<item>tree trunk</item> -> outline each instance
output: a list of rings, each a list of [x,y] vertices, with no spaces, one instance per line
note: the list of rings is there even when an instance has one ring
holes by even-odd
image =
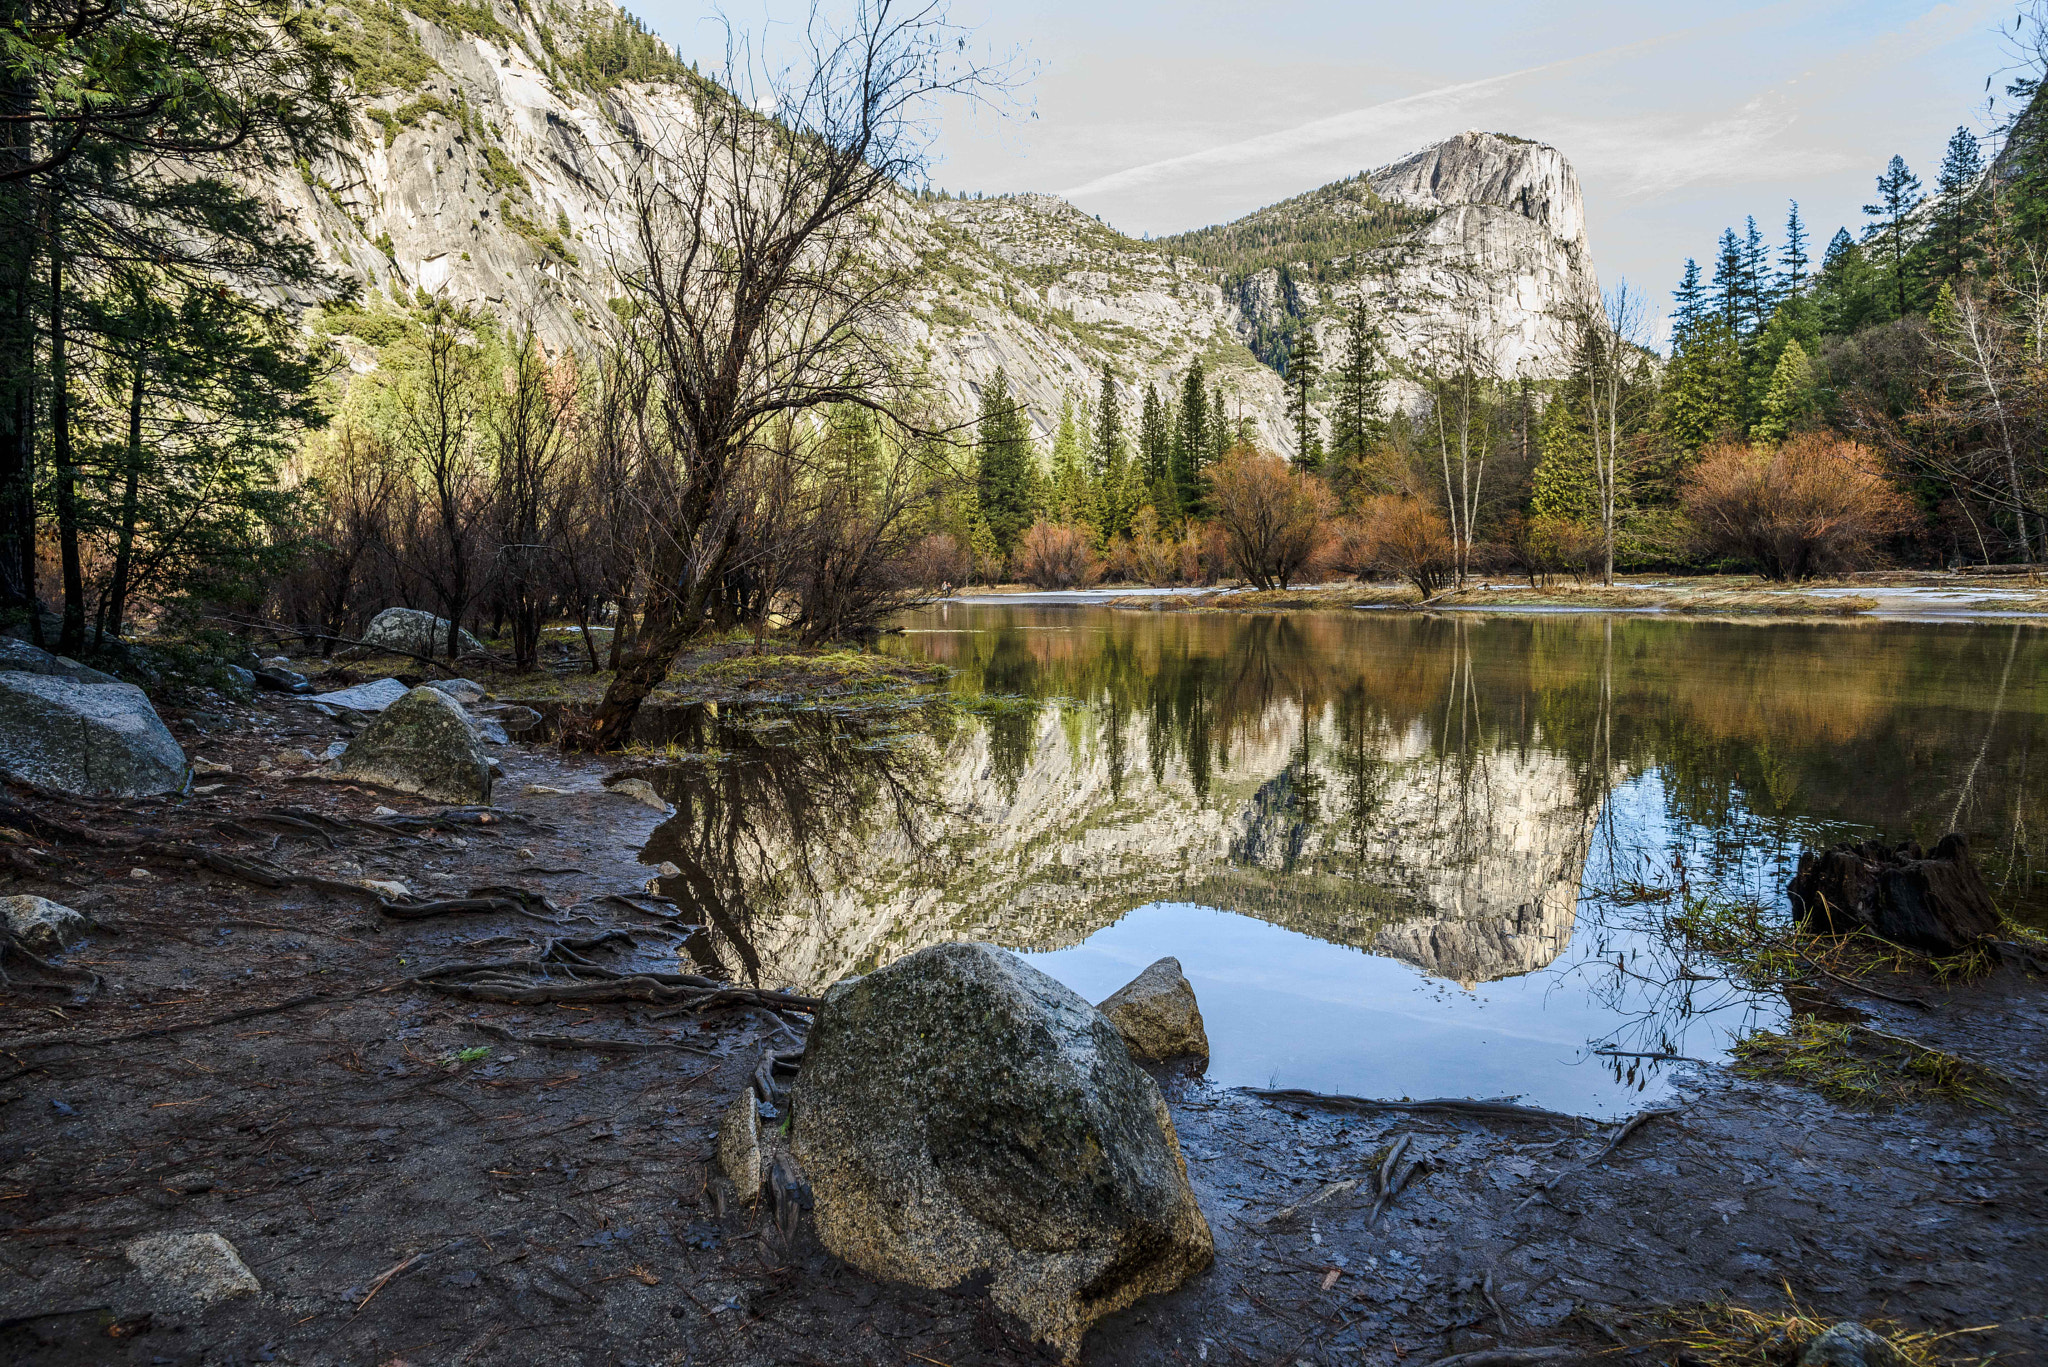
[[[57,478],[56,496],[64,603],[59,650],[66,653],[79,653],[84,647],[85,615],[78,531],[77,476],[72,457],[63,294],[62,255],[55,204],[49,208],[50,281],[48,302],[51,340],[51,388],[50,415],[53,459]]]
[[[36,572],[34,494],[35,418],[35,355],[38,340],[33,301],[36,262],[35,195],[27,178],[0,183],[0,612],[10,617],[26,614],[40,643],[41,630],[35,597]],[[34,159],[28,115],[34,107],[34,88],[24,76],[8,80],[0,97],[0,111],[15,117],[0,121],[0,155],[17,163]]]
[[[106,607],[107,631],[118,638],[122,633],[131,572],[134,536],[139,504],[139,472],[142,461],[141,434],[145,365],[143,354],[138,350],[131,390],[125,476],[118,541],[111,586]]]

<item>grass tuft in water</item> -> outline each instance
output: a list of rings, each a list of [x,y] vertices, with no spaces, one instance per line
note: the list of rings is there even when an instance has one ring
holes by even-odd
[[[1804,1018],[1793,1022],[1785,1032],[1760,1030],[1734,1044],[1734,1070],[1746,1076],[1781,1080],[1805,1085],[1840,1103],[1880,1109],[1936,1099],[2003,1110],[1991,1095],[2008,1089],[2007,1079],[1995,1070],[1901,1036],[1860,1024]]]
[[[1787,1367],[1796,1361],[1809,1343],[1840,1321],[1821,1316],[1800,1305],[1787,1287],[1788,1309],[1772,1312],[1726,1303],[1666,1311],[1656,1317],[1672,1336],[1654,1341],[1654,1346],[1667,1348],[1673,1360],[1705,1367]],[[1982,1326],[1939,1334],[1909,1329],[1895,1321],[1879,1318],[1859,1321],[1886,1340],[1905,1367],[1961,1367],[1984,1360],[1976,1356],[1956,1356],[1947,1350],[1948,1341],[1996,1326]]]

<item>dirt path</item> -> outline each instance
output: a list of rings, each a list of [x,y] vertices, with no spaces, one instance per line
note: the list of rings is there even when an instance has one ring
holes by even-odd
[[[759,1008],[673,1014],[644,1005],[513,1006],[454,1000],[413,982],[436,965],[532,955],[551,937],[631,933],[584,952],[594,963],[675,969],[679,934],[656,906],[600,901],[648,878],[635,853],[658,813],[598,788],[607,765],[511,746],[503,750],[502,820],[388,831],[362,825],[441,809],[258,762],[301,746],[318,753],[339,731],[300,704],[268,701],[186,744],[236,772],[181,806],[25,805],[109,834],[199,843],[335,879],[400,878],[422,895],[512,884],[547,896],[569,926],[498,912],[395,921],[357,897],[305,887],[268,888],[110,846],[32,840],[56,861],[5,891],[39,893],[92,913],[107,928],[69,958],[105,980],[90,1003],[14,981],[0,995],[0,1361],[30,1363],[988,1363],[1045,1362],[972,1288],[929,1293],[876,1282],[821,1252],[806,1221],[788,1248],[750,1210],[723,1210],[707,1177],[715,1123],[779,1025]],[[1649,1122],[1612,1155],[1529,1202],[1539,1182],[1591,1159],[1612,1134],[1606,1127],[1313,1111],[1178,1081],[1168,1091],[1195,1185],[1217,1235],[1218,1265],[1174,1294],[1138,1304],[1089,1336],[1088,1363],[1396,1363],[1500,1344],[1654,1342],[1653,1308],[1730,1298],[1769,1308],[1791,1292],[1831,1316],[1885,1314],[1935,1330],[2002,1324],[1947,1346],[1958,1355],[2040,1360],[2048,1295],[2046,998],[2010,970],[1926,1016],[1872,1019],[2002,1067],[2017,1083],[2007,1111],[1846,1113],[1798,1089],[1699,1071],[1680,1117]],[[232,1241],[264,1289],[205,1308],[168,1296],[128,1264],[122,1248],[142,1234],[214,1230]],[[1376,1223],[1354,1193],[1275,1225],[1273,1213],[1366,1171],[1372,1155],[1401,1133],[1430,1166]],[[332,819],[315,835],[262,817],[289,803]],[[629,1052],[511,1042],[516,1037],[675,1046]]]

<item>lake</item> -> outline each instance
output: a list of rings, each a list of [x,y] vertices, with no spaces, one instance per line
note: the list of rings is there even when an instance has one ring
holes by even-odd
[[[2003,907],[2038,924],[2048,903],[2042,780],[2030,767],[2044,733],[2043,634],[2015,623],[1727,622],[1669,617],[1351,612],[1242,615],[1039,602],[940,605],[908,615],[878,649],[947,665],[953,676],[933,697],[790,709],[689,707],[670,717],[671,754],[650,777],[677,808],[642,851],[666,893],[708,927],[688,947],[706,969],[812,992],[929,944],[971,937],[1009,947],[1094,1001],[1159,957],[1175,955],[1197,990],[1212,1044],[1211,1081],[1382,1096],[1516,1096],[1530,1104],[1604,1117],[1668,1094],[1677,1058],[1718,1062],[1739,1035],[1785,1018],[1783,995],[1748,991],[1683,951],[1665,921],[1699,898],[1753,901],[1779,912],[1800,849],[1851,838],[1966,833]]]

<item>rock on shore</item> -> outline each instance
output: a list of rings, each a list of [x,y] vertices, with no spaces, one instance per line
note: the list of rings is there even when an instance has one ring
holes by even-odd
[[[1188,1183],[1174,1128],[1158,1087],[1135,1062],[1110,1021],[1065,987],[1008,953],[983,944],[942,944],[833,987],[816,1018],[792,1101],[794,1153],[813,1185],[818,1231],[828,1250],[869,1272],[937,1289],[990,1273],[992,1299],[1071,1360],[1089,1324],[1145,1295],[1170,1289],[1212,1261],[1213,1239]]]
[[[485,804],[490,802],[493,774],[475,729],[461,706],[445,693],[422,685],[411,690],[350,741],[339,761],[337,773],[446,803]]]
[[[1176,958],[1168,957],[1156,961],[1130,982],[1099,1004],[1098,1008],[1119,1032],[1134,1058],[1155,1063],[1178,1059],[1196,1059],[1205,1068],[1210,1054],[1205,1027],[1193,989]]]
[[[134,798],[179,790],[187,780],[187,759],[140,688],[121,682],[93,683],[66,676],[0,670],[0,773],[74,795]]]

